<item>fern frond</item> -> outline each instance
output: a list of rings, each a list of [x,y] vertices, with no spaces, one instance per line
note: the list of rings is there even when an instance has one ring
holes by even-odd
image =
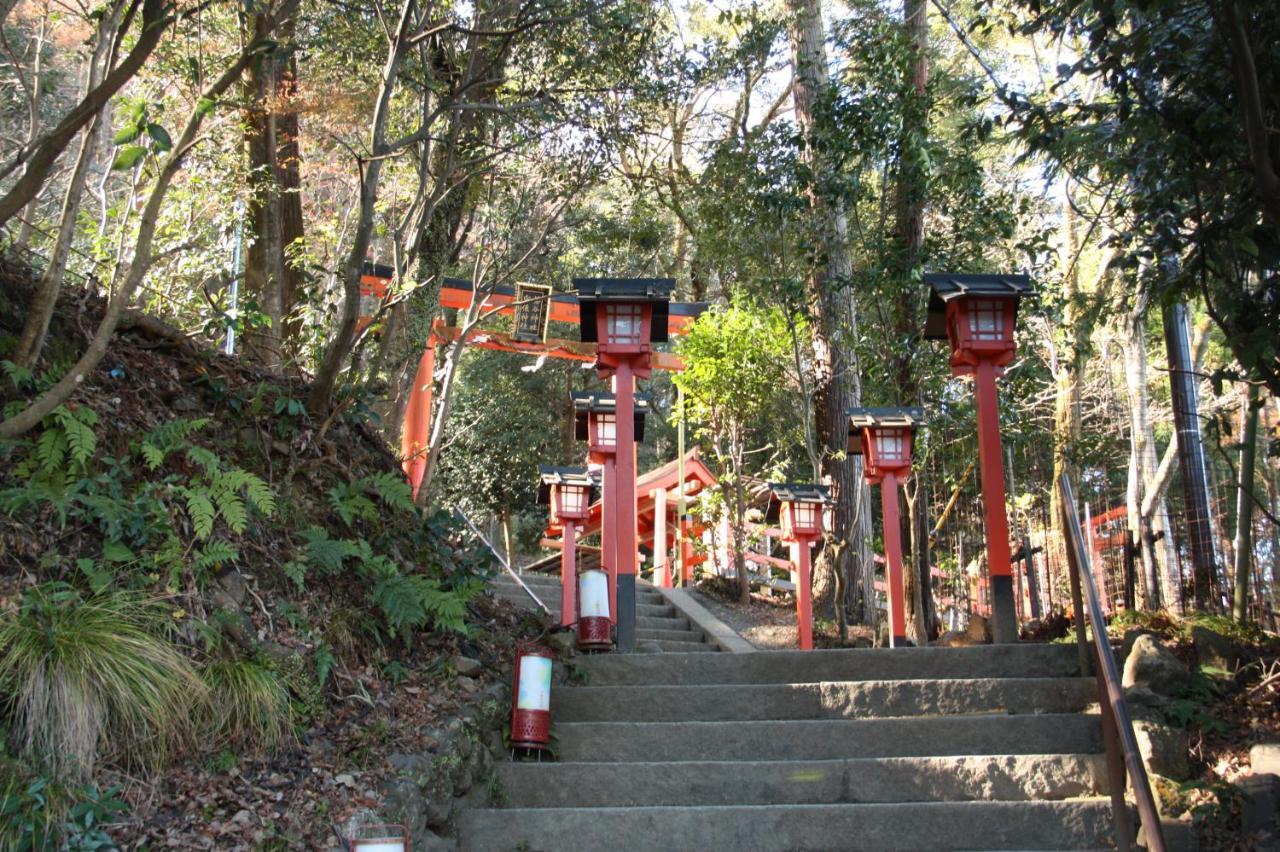
[[[65,434],[68,453],[73,463],[84,469],[96,448],[96,436],[92,428],[97,422],[96,412],[86,406],[79,406],[74,411],[61,404],[52,413],[52,417]]]
[[[217,454],[206,448],[198,446],[192,446],[186,451],[186,455],[189,460],[203,469],[208,477],[216,477],[221,467],[221,462]]]
[[[239,556],[238,549],[229,542],[219,539],[210,542],[204,547],[194,552],[193,567],[200,572],[216,569],[229,562],[236,560]]]
[[[412,490],[403,475],[388,471],[367,478],[368,486],[374,491],[384,504],[391,508],[412,511],[415,507],[412,497]]]
[[[201,490],[183,487],[179,487],[179,492],[183,497],[188,513],[192,519],[194,531],[198,539],[206,539],[211,535],[217,512],[208,494]]]

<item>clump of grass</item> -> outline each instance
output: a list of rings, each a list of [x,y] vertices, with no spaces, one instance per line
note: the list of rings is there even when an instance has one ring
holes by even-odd
[[[101,752],[128,764],[158,766],[191,731],[191,708],[204,702],[206,691],[191,665],[174,644],[151,631],[156,621],[152,605],[139,595],[116,592],[85,599],[64,583],[49,583],[26,591],[17,616],[0,621],[0,688],[12,719],[10,742],[16,753],[47,768],[54,777],[85,777]]]
[[[218,660],[205,665],[201,673],[210,695],[210,725],[215,741],[244,748],[272,748],[282,743],[292,732],[293,713],[287,687],[276,672],[254,660]]]

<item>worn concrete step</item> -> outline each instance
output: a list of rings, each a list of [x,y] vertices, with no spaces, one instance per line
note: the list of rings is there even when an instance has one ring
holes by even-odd
[[[464,813],[461,822],[462,850],[576,850],[607,849],[628,852],[668,852],[672,850],[739,850],[743,852],[808,849],[839,850],[1070,849],[1105,847],[1111,838],[1110,802],[1097,799],[1052,802],[933,802],[925,803],[733,806],[726,807],[570,808],[475,810]]]
[[[1018,680],[990,678],[980,679],[861,681],[815,683],[690,686],[596,686],[589,678],[587,685],[557,692],[556,719],[562,722],[593,721],[644,721],[648,722],[813,719],[930,716],[984,713],[1070,713],[1082,711],[1098,700],[1096,681],[1091,678],[1033,678]]]
[[[677,610],[671,605],[667,603],[661,604],[637,604],[636,610],[638,618],[651,617],[678,617]]]
[[[530,580],[526,575],[525,582],[534,593],[544,600],[548,597],[558,597],[561,592],[561,586],[558,578],[549,580],[545,579]],[[649,589],[637,588],[636,593],[637,606],[671,606],[662,595],[655,591]],[[528,595],[520,585],[508,578],[501,578],[490,582],[490,588],[494,590],[495,594],[514,594],[522,596],[527,599]]]
[[[698,641],[643,640],[637,638],[637,648],[642,643],[649,646],[657,646],[664,654],[677,654],[719,652],[718,646]]]
[[[496,768],[502,806],[516,808],[635,807],[669,805],[834,804],[843,803],[993,800],[1011,801],[1054,800],[1101,795],[1107,791],[1104,755],[1079,754],[891,758],[761,762],[742,761],[665,763],[502,763]]]
[[[637,640],[648,640],[699,643],[703,643],[703,636],[701,632],[692,629],[688,630],[674,630],[637,628],[636,634]]]
[[[809,760],[854,758],[1010,754],[1095,753],[1103,752],[1099,717],[1079,714],[1041,714],[1016,716],[1000,715],[814,720],[706,722],[572,722],[557,725],[559,758],[565,761],[588,762],[638,761],[643,762]]]
[[[637,629],[656,630],[690,630],[691,626],[688,620],[682,616],[658,617],[638,616],[636,620]]]
[[[803,683],[833,681],[909,679],[1072,677],[1078,675],[1075,646],[1022,643],[1016,644],[953,648],[900,648],[765,652],[734,654],[649,657],[620,656],[594,659],[587,664],[592,685]],[[664,625],[647,622],[638,626],[661,629]]]

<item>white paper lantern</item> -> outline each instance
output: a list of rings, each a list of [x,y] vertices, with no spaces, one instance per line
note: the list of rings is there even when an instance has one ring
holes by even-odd
[[[580,592],[579,615],[584,618],[597,617],[610,618],[609,601],[608,576],[602,571],[592,570],[583,573],[580,577]]]
[[[552,676],[552,658],[534,655],[526,655],[521,658],[518,689],[517,710],[549,711]]]

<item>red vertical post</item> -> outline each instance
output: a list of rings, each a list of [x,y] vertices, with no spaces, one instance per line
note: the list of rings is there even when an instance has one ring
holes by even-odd
[[[997,643],[1017,642],[1018,628],[1014,595],[1003,467],[996,382],[997,366],[983,359],[975,366],[976,401],[978,428],[979,458],[990,585],[993,640]]]
[[[797,567],[798,579],[796,591],[798,628],[798,646],[800,650],[813,650],[812,632],[811,577],[811,561],[810,552],[811,538],[802,537],[792,543],[793,561]]]
[[[892,471],[886,471],[880,483],[885,550],[887,587],[889,602],[889,622],[891,647],[902,647],[906,646],[905,625],[905,600],[897,484],[897,476]]]
[[[561,565],[562,598],[561,603],[561,625],[567,627],[576,622],[576,593],[577,587],[576,564],[576,527],[573,521],[565,520],[563,524],[563,541]]]
[[[613,378],[617,423],[615,520],[616,528],[616,623],[618,627],[618,648],[621,653],[634,652],[636,619],[635,598],[635,585],[637,546],[636,515],[636,462],[634,432],[634,404],[635,382],[631,364],[627,359],[620,359]]]
[[[613,531],[616,524],[617,481],[616,454],[604,455],[603,468],[603,490],[601,516],[600,556],[601,566],[608,578],[609,605],[611,622],[616,625],[617,621],[617,581],[616,538]]]
[[[421,357],[410,392],[402,426],[402,467],[410,483],[415,499],[425,472],[430,439],[436,339],[432,333]]]

